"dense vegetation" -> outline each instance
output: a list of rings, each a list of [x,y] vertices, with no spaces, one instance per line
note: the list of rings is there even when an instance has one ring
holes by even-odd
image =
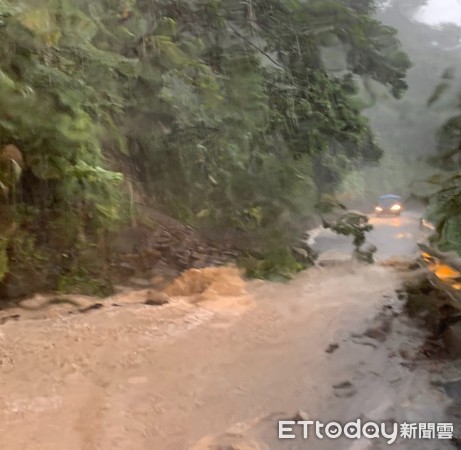
[[[239,2],[228,0],[0,0],[0,178],[3,197],[0,237],[0,276],[26,266],[39,267],[51,260],[56,270],[53,278],[58,285],[70,276],[84,276],[85,262],[105,253],[107,230],[125,219],[130,205],[129,186],[146,193],[152,205],[193,226],[216,225],[255,231],[264,237],[271,254],[293,271],[298,266],[288,250],[294,237],[294,224],[311,214],[321,193],[331,193],[351,170],[382,156],[354,97],[356,77],[371,77],[386,86],[397,99],[406,88],[404,77],[409,64],[392,29],[372,19],[372,0],[250,0]],[[340,77],[329,76],[322,62],[321,49],[338,39],[347,51],[348,70]],[[264,249],[248,259],[257,273],[258,261],[269,257]],[[267,271],[278,270],[272,263]]]
[[[449,119],[440,129],[437,137],[438,143],[437,154],[431,158],[431,163],[442,172],[426,181],[434,187],[435,193],[430,197],[429,216],[436,228],[436,234],[432,237],[441,250],[454,250],[461,256],[461,133],[461,114]]]
[[[436,233],[431,237],[441,250],[454,250],[461,255],[461,138],[461,96],[455,94],[459,90],[455,67],[449,67],[443,71],[440,82],[437,84],[427,100],[427,107],[432,108],[439,106],[439,111],[445,111],[445,116],[449,118],[443,121],[436,135],[436,150],[428,160],[433,169],[434,175],[426,180],[429,203],[428,215],[436,227]],[[447,96],[452,101],[447,103]],[[451,117],[449,111],[453,111]]]

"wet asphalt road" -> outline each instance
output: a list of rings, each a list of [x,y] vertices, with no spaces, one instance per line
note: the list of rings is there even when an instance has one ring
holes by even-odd
[[[422,213],[418,211],[404,211],[400,217],[377,217],[370,213],[369,219],[374,228],[368,235],[367,241],[375,245],[378,249],[375,255],[376,260],[381,260],[402,257],[408,257],[417,253],[417,242],[422,238],[422,233],[419,229],[419,221]],[[330,230],[326,229],[321,231],[314,239],[313,249],[319,253],[321,259],[340,258],[345,258],[351,256],[353,249],[351,237],[338,235]]]

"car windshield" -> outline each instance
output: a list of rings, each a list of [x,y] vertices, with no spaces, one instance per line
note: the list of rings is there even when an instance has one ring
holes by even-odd
[[[0,0],[0,450],[154,450],[341,450],[417,450],[461,450],[461,76],[461,0]]]

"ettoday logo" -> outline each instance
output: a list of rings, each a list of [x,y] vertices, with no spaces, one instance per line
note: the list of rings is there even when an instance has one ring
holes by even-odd
[[[279,439],[293,439],[301,437],[307,439],[314,437],[318,439],[337,439],[341,437],[345,437],[349,439],[376,439],[383,438],[387,440],[388,445],[395,443],[399,436],[404,439],[452,439],[453,435],[453,424],[447,423],[411,423],[379,423],[370,421],[364,422],[360,419],[343,424],[336,422],[330,422],[325,424],[319,421],[307,420],[282,420],[278,421],[278,435]]]

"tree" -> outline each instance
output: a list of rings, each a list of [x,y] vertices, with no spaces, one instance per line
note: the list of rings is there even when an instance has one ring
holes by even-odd
[[[352,98],[354,74],[371,77],[385,84],[397,98],[405,88],[404,76],[409,64],[392,30],[371,18],[373,2],[361,0],[251,0],[245,3],[228,0],[50,0],[41,2],[0,0],[0,62],[0,144],[15,144],[23,151],[25,162],[18,198],[21,207],[33,212],[31,222],[67,223],[66,231],[72,230],[65,245],[71,249],[96,240],[121,214],[121,173],[140,182],[155,206],[195,226],[211,224],[248,230],[266,237],[267,245],[279,247],[283,253],[298,238],[295,223],[312,213],[320,192],[331,192],[350,171],[381,156],[366,122]],[[342,80],[332,77],[323,65],[319,48],[332,36],[342,41],[347,49],[348,72]],[[40,232],[42,242],[47,240],[46,232]]]

